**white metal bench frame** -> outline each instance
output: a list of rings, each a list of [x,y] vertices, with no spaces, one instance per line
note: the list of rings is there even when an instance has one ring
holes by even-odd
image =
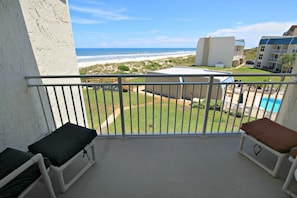
[[[66,192],[73,183],[77,180],[96,162],[95,151],[95,145],[94,141],[90,141],[92,142],[86,146],[84,150],[82,150],[75,155],[69,160],[67,162],[60,166],[56,166],[52,165],[50,167],[53,172],[55,175],[58,181],[59,186],[62,193]],[[63,171],[74,161],[79,157],[80,157],[84,154],[85,150],[89,150],[87,149],[91,148],[91,158],[90,158],[88,163],[76,174],[66,183],[64,178]]]
[[[41,154],[36,154],[26,162],[12,172],[2,179],[0,181],[0,188],[1,188],[11,181],[34,164],[37,163],[41,176],[37,179],[24,190],[18,197],[21,198],[25,196],[35,185],[36,183],[42,179],[45,186],[51,198],[56,198],[52,185],[52,184],[47,171],[45,167],[43,158]]]
[[[292,164],[287,177],[284,184],[283,185],[282,190],[289,195],[294,198],[297,198],[297,195],[290,190],[290,185],[295,174],[295,179],[297,179],[297,171],[296,173],[297,165],[297,159],[295,156],[295,160],[291,155],[289,158],[290,163],[291,161],[292,163]]]
[[[253,137],[245,133],[242,133],[239,146],[239,153],[251,160],[253,162],[266,171],[274,177],[277,177],[281,164],[285,158],[290,154],[288,153],[281,153],[275,150],[270,147],[259,141]],[[244,152],[243,146],[246,138],[247,139],[260,146],[266,150],[273,154],[277,157],[277,160],[273,169],[268,168],[268,167],[261,163],[255,158],[250,155],[246,152]]]

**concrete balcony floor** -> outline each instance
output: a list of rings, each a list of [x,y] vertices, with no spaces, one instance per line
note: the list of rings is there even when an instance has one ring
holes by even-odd
[[[242,198],[260,197],[275,198],[288,197],[281,189],[290,167],[290,163],[287,159],[283,164],[278,178],[273,177],[250,161],[238,153],[239,135],[231,136],[211,136],[203,137],[199,136],[183,137],[144,137],[112,138],[96,138],[97,163],[78,180],[66,193],[62,194],[57,193],[57,198],[90,198],[94,197],[111,198],[163,198],[167,197],[172,198],[190,198],[194,197],[213,198],[211,197]],[[34,188],[28,195],[28,197],[46,197],[45,190],[40,183],[40,188]],[[263,161],[268,164],[274,164],[274,158],[263,150],[259,155]],[[294,182],[293,187],[297,186]]]

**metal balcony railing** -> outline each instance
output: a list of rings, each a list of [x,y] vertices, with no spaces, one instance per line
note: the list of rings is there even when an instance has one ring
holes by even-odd
[[[194,75],[107,75],[61,76],[31,76],[26,78],[30,90],[36,100],[36,106],[42,110],[44,119],[49,129],[53,130],[66,122],[70,122],[80,124],[96,130],[99,136],[128,136],[151,135],[198,135],[239,133],[241,123],[265,117],[275,120],[281,107],[283,98],[288,87],[297,82],[285,80],[297,74],[252,74]]]

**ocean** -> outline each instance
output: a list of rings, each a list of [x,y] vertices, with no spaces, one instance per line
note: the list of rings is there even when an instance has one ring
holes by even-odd
[[[76,48],[76,54],[78,63],[89,62],[104,61],[119,60],[124,59],[147,58],[156,57],[160,56],[160,57],[164,56],[187,55],[193,53],[193,55],[196,51],[196,49],[194,48]]]

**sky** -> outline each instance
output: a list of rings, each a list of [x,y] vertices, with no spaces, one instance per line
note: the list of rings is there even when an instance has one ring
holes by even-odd
[[[199,38],[209,36],[215,37],[228,36],[233,36],[237,39],[245,39],[245,49],[257,47],[261,36],[280,36],[289,29],[291,25],[297,24],[296,10],[297,6],[296,0],[231,0],[137,0],[68,0],[74,40],[76,48],[183,48],[196,48]]]

